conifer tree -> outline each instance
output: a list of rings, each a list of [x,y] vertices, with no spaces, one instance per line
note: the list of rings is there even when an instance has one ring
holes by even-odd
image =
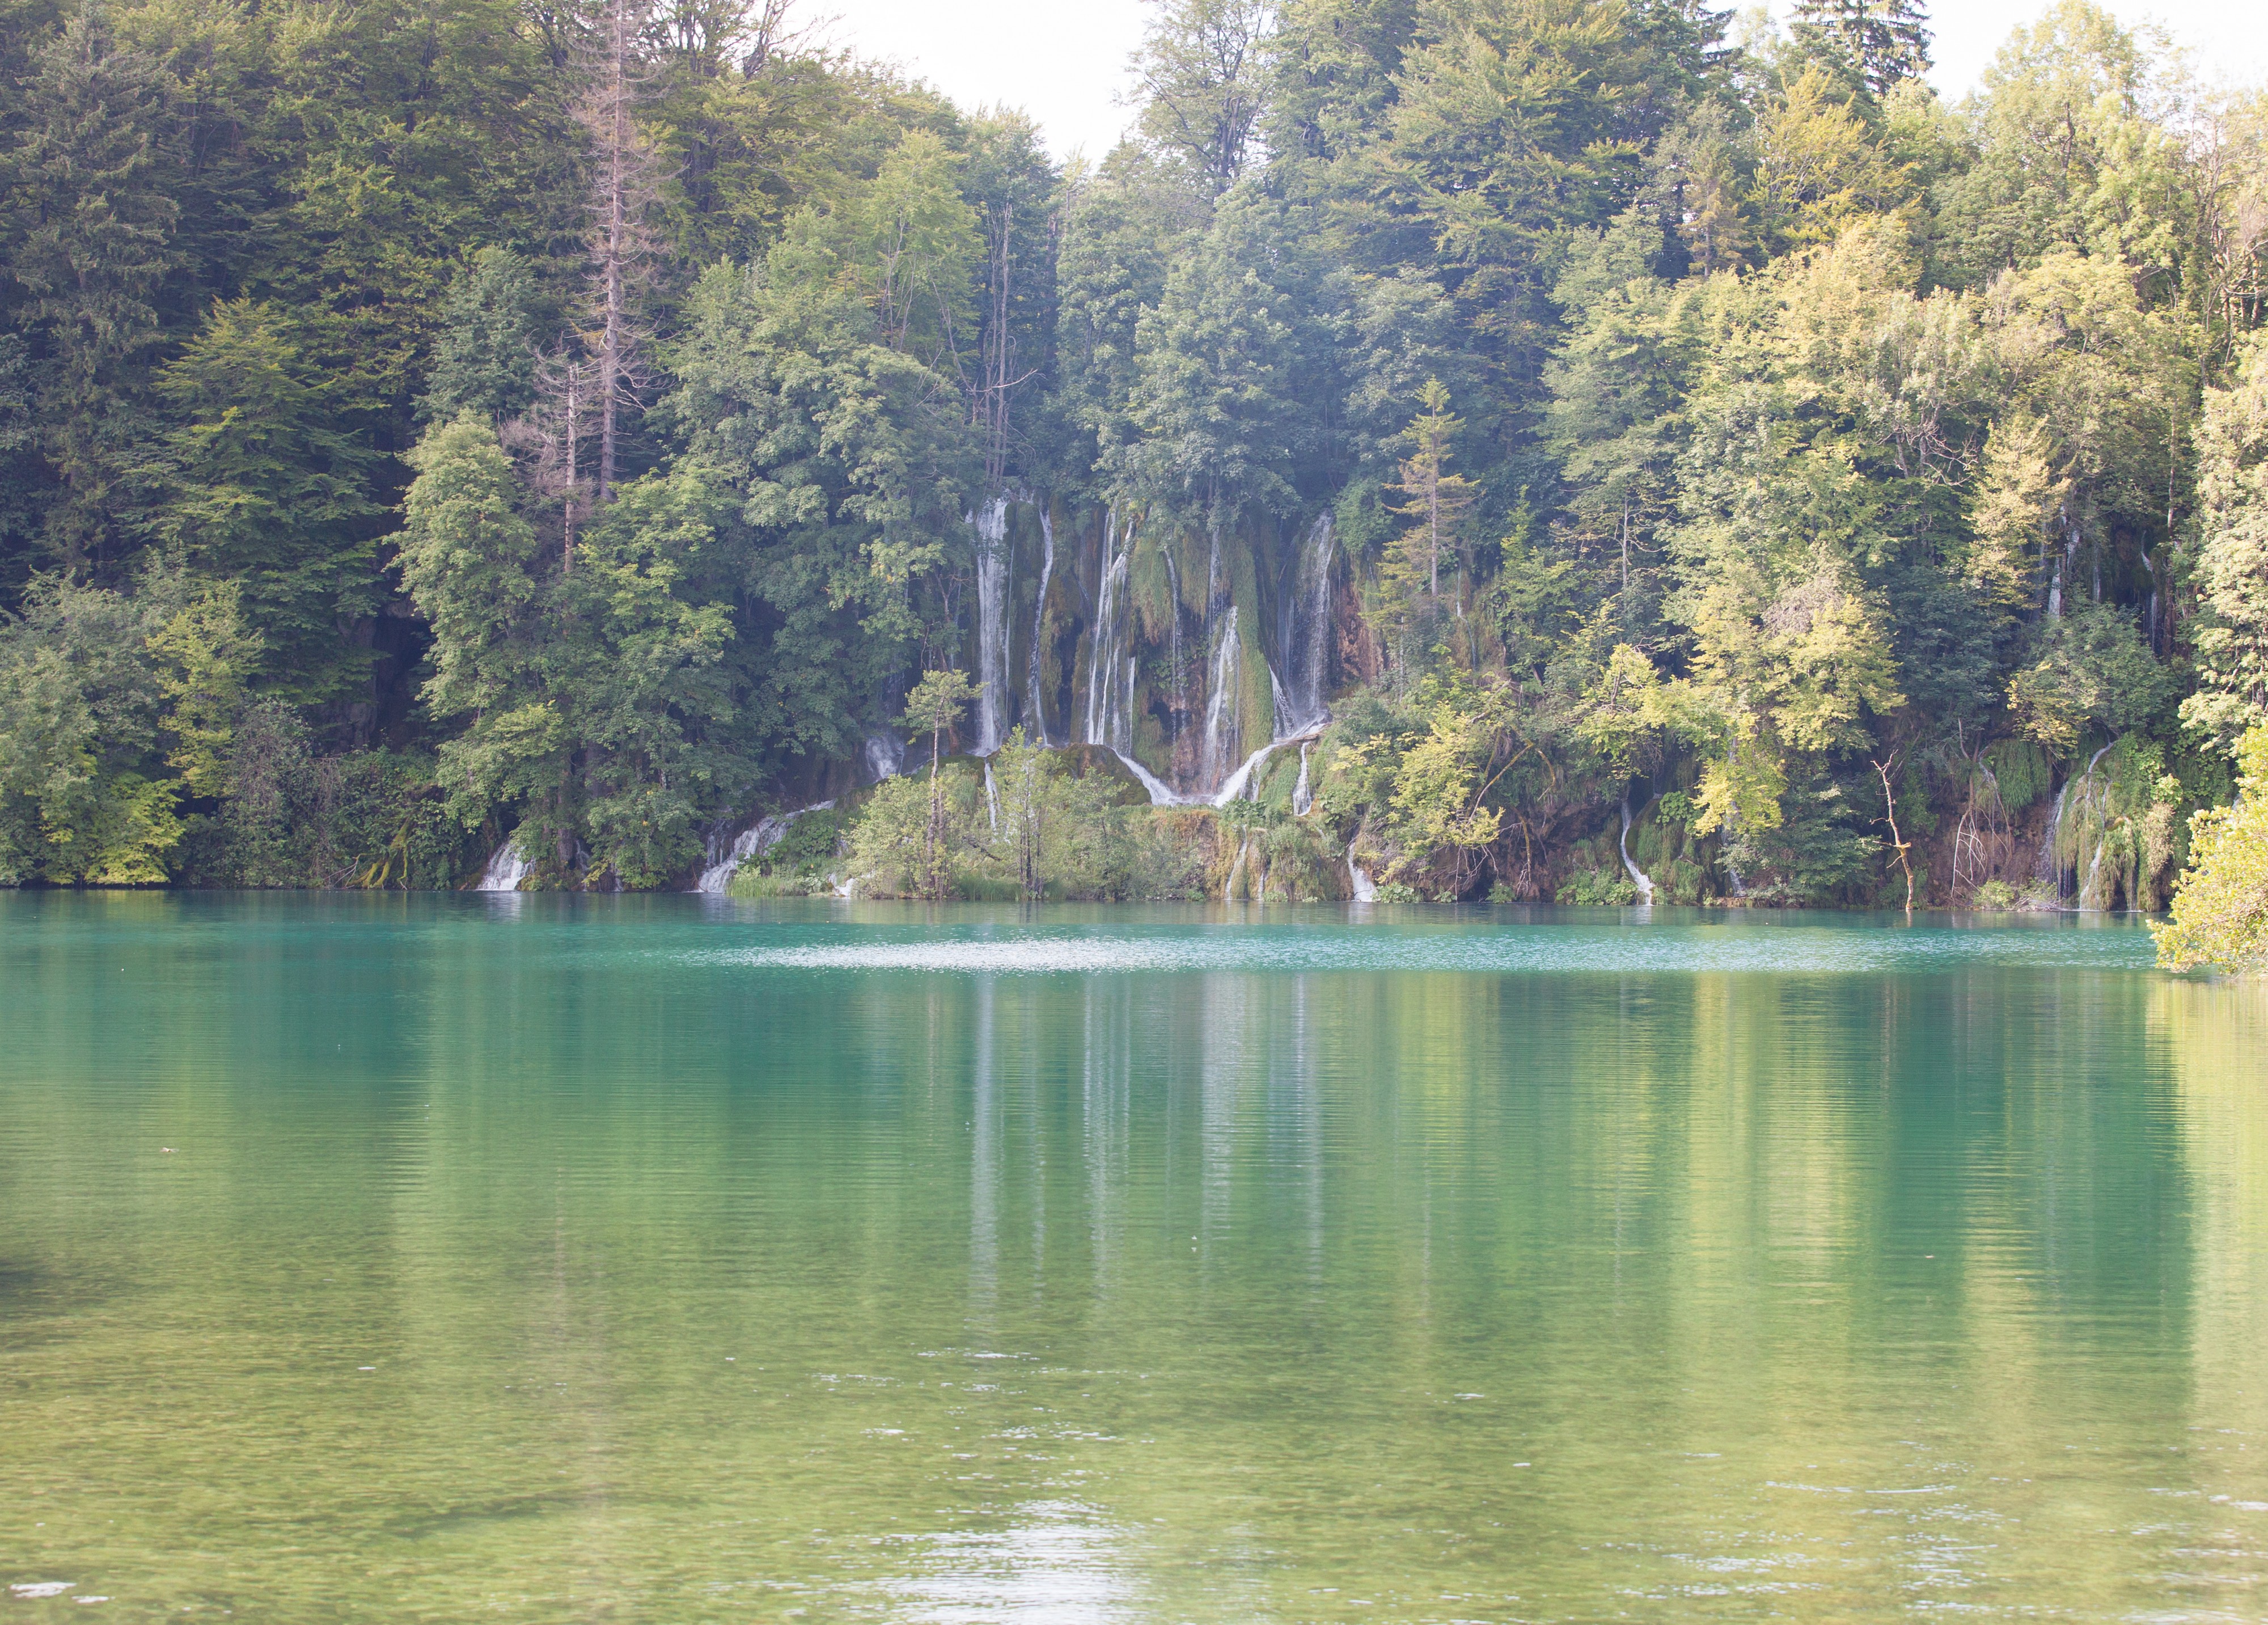
[[[1808,32],[1845,55],[1877,98],[1902,80],[1923,78],[1932,64],[1926,10],[1916,0],[1795,0],[1792,21],[1800,39]]]
[[[912,729],[931,732],[932,742],[930,806],[922,849],[921,894],[935,901],[944,897],[947,880],[946,841],[946,814],[944,783],[940,776],[942,733],[957,724],[967,705],[976,697],[977,688],[961,670],[947,667],[927,672],[909,695],[902,724]]]
[[[1447,472],[1451,445],[1463,421],[1448,411],[1449,393],[1438,379],[1430,379],[1420,393],[1425,410],[1414,419],[1407,435],[1414,454],[1400,464],[1400,481],[1391,488],[1405,497],[1392,511],[1415,521],[1404,538],[1405,560],[1424,559],[1428,596],[1438,599],[1440,559],[1444,549],[1457,548],[1460,521],[1478,494],[1470,480]]]

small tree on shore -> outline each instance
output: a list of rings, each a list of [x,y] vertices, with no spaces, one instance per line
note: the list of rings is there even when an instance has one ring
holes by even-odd
[[[932,739],[930,815],[924,839],[918,893],[933,900],[944,897],[947,879],[944,835],[946,820],[943,782],[940,776],[942,734],[949,727],[956,725],[966,706],[976,697],[980,686],[971,683],[966,673],[952,667],[927,672],[909,695],[902,725],[931,732]]]

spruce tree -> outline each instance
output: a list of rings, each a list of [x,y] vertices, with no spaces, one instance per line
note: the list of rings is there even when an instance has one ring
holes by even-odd
[[[1932,64],[1926,10],[1918,0],[1795,0],[1791,23],[1800,40],[1810,34],[1841,52],[1859,71],[1870,91],[1878,98],[1900,81],[1924,77]]]

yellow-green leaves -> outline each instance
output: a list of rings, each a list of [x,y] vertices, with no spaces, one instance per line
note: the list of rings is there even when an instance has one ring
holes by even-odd
[[[2191,817],[2191,859],[2178,885],[2169,922],[2154,927],[2161,964],[2179,971],[2205,967],[2255,971],[2268,962],[2268,724],[2256,724],[2245,734],[2239,749],[2243,798],[2234,807],[2201,811]]]
[[[1886,214],[1899,202],[1909,183],[1877,147],[1866,124],[1850,107],[1848,93],[1815,64],[1796,79],[1762,122],[1755,200],[1769,230],[1778,243],[1792,246],[1829,241],[1850,218]]]
[[[2021,608],[2031,596],[2040,549],[2046,545],[2053,519],[2068,496],[2068,482],[2056,476],[2049,462],[2049,439],[2039,422],[2019,411],[1994,423],[1988,432],[1980,474],[1972,500],[1971,540],[1962,563],[1962,575],[1974,592],[2007,612]]]
[[[2186,723],[2227,744],[2247,727],[2268,720],[2268,342],[2256,335],[2248,347],[2240,377],[2230,388],[2208,391],[2198,439],[2200,526],[2205,541],[2197,565],[2204,610],[2193,632],[2201,687],[2181,708]]]
[[[181,789],[192,798],[218,798],[229,792],[228,754],[245,697],[245,684],[257,661],[262,640],[241,624],[238,588],[232,583],[208,587],[174,613],[147,638],[147,647],[158,658],[158,683],[169,702],[167,724],[177,742],[166,761],[179,774]]]

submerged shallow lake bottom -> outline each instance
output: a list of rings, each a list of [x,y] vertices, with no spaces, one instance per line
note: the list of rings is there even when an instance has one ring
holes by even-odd
[[[1990,1618],[2235,1620],[2268,1615],[2268,1002],[2258,987],[2161,977],[2137,926],[1500,910],[946,909],[680,899],[19,894],[0,911],[0,1619],[1117,1621]]]

